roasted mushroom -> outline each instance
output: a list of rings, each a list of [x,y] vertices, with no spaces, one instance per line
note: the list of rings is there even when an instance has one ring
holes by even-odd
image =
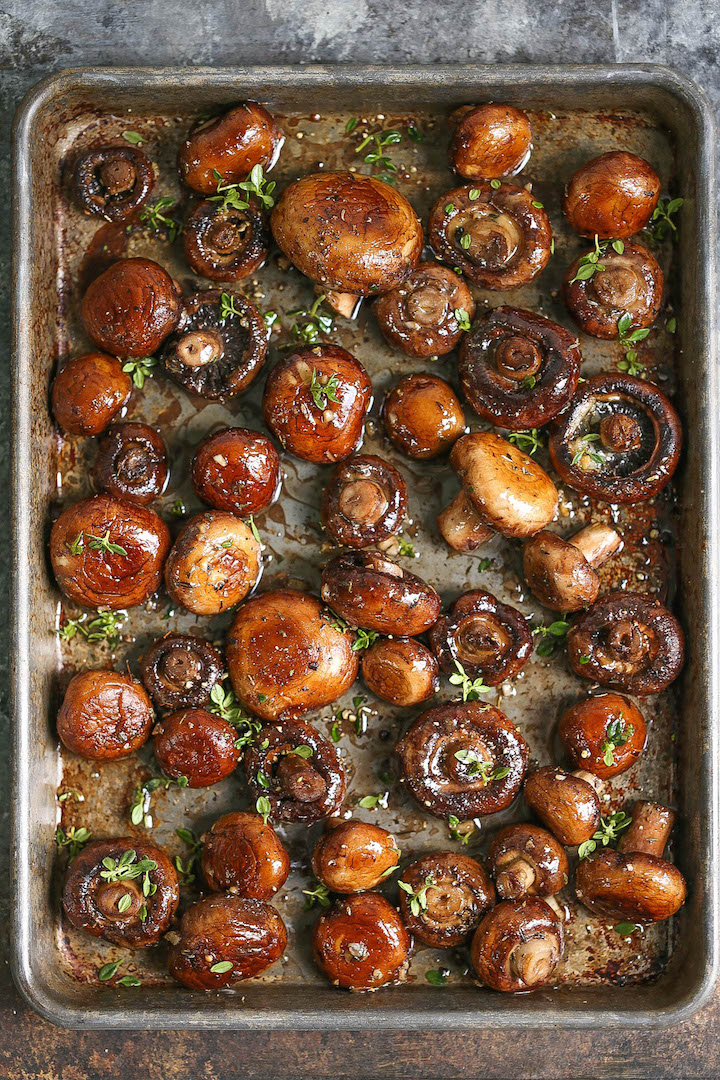
[[[384,401],[383,414],[386,433],[394,445],[410,458],[422,460],[433,458],[449,450],[453,444],[467,429],[462,407],[452,387],[445,381],[435,376],[418,374],[404,376],[389,392]]]
[[[330,536],[338,545],[361,549],[387,540],[401,531],[407,513],[407,485],[399,471],[383,459],[373,455],[357,455],[339,463],[324,489],[322,504],[322,522]]]
[[[169,476],[167,450],[161,435],[151,427],[138,423],[121,423],[111,425],[100,440],[93,473],[94,487],[107,494],[142,504],[148,504],[165,490]]]
[[[657,693],[665,689],[678,677],[684,662],[684,636],[681,626],[672,614],[654,597],[627,592],[615,592],[605,596],[575,621],[567,635],[568,659],[577,674],[607,687],[637,695]]]
[[[413,637],[426,631],[436,620],[439,614],[441,601],[436,591],[421,579],[387,559],[376,550],[342,554],[331,560],[323,570],[321,580],[321,595],[324,601],[351,626],[364,628],[384,634]]]
[[[414,938],[433,948],[452,948],[461,945],[478,925],[484,912],[495,903],[495,890],[488,875],[480,863],[470,857],[449,852],[425,855],[407,866],[398,882],[399,890],[400,913],[407,928]]]
[[[352,635],[344,632],[332,615],[313,596],[287,589],[265,592],[246,602],[240,609],[230,629],[226,643],[227,662],[235,694],[244,706],[265,720],[274,720],[279,717],[297,717],[332,703],[352,685],[358,670],[358,656],[352,649]]]
[[[524,112],[512,106],[493,103],[459,109],[449,118],[456,126],[449,148],[450,163],[459,174],[469,180],[487,180],[499,178],[519,172],[528,161],[532,148],[532,133],[529,121]]]
[[[455,601],[449,615],[441,616],[431,628],[429,636],[431,647],[443,671],[449,676],[464,672],[467,676],[481,676],[486,686],[495,686],[516,675],[523,667],[532,653],[532,638],[526,619],[517,609],[502,603],[490,593],[480,590],[474,590],[464,594]]]
[[[174,601],[197,615],[217,614],[239,604],[256,585],[261,573],[261,546],[251,528],[234,515],[221,511],[209,511],[191,519],[184,527],[172,547],[165,566],[165,579],[167,590]]]
[[[503,306],[495,309],[477,323],[461,344],[458,371],[463,392],[474,410],[483,418],[499,426],[516,430],[536,428],[546,424],[567,406],[578,384],[581,356],[577,339],[564,328],[541,315],[525,310]]]
[[[402,767],[402,779],[413,797],[433,815],[443,818],[453,815],[461,820],[491,814],[507,808],[520,790],[528,759],[528,749],[523,738],[509,719],[498,709],[478,701],[449,703],[430,709],[417,718],[395,748]]]
[[[669,482],[678,464],[682,443],[682,428],[678,414],[663,392],[649,382],[619,373],[607,373],[590,377],[579,387],[568,408],[557,421],[549,443],[552,464],[565,483],[584,494],[612,503],[637,503],[657,495]]]
[[[569,867],[565,850],[555,837],[542,828],[528,824],[517,824],[505,827],[493,838],[487,856],[489,869],[494,878],[499,896],[504,900],[518,900],[528,896],[552,897],[568,883]]]
[[[82,301],[81,312],[83,324],[88,335],[99,348],[116,356],[141,357],[152,355],[176,327],[181,316],[182,302],[179,288],[165,269],[151,260],[143,258],[123,258],[113,263],[88,286]]]
[[[213,687],[219,682],[223,674],[223,661],[218,651],[205,639],[194,635],[178,634],[169,634],[156,641],[140,659],[141,679],[157,707],[165,711],[174,711],[187,708],[202,708],[208,704]]]
[[[155,180],[152,164],[145,154],[136,146],[126,145],[122,146],[101,146],[83,153],[76,161],[73,176],[73,186],[76,199],[81,210],[88,215],[97,215],[113,222],[125,222],[147,201]]]
[[[159,722],[153,732],[153,747],[156,759],[167,776],[176,779],[184,777],[189,788],[198,788],[212,786],[232,774],[237,766],[241,751],[236,747],[237,731],[226,719],[202,709],[186,709],[172,714]]]
[[[589,781],[578,775],[574,775],[554,766],[546,766],[528,775],[523,792],[526,803],[561,843],[566,846],[579,845],[592,838],[600,823],[600,804],[597,792]]]
[[[349,352],[335,345],[325,344],[294,350],[278,362],[268,375],[263,400],[264,421],[284,448],[297,457],[319,464],[331,464],[344,459],[357,450],[362,442],[366,415],[372,404],[372,384],[364,368]]]
[[[491,989],[512,993],[531,990],[545,984],[552,976],[563,955],[564,939],[562,922],[555,912],[544,900],[537,897],[503,901],[485,915],[473,938],[471,949],[471,961],[478,978]]]
[[[264,213],[252,204],[241,209],[208,200],[200,203],[194,208],[185,221],[182,234],[183,252],[194,273],[213,281],[232,282],[244,280],[262,266],[267,257],[270,240],[269,228]]]
[[[580,610],[592,604],[597,598],[601,582],[595,570],[622,547],[622,540],[614,529],[601,523],[586,526],[567,541],[554,533],[543,530],[527,541],[523,548],[523,570],[526,582],[534,595],[542,604],[556,611],[569,612]]]
[[[204,990],[221,989],[261,974],[281,957],[287,945],[287,930],[279,913],[269,904],[259,900],[236,896],[215,894],[193,905],[183,915],[177,940],[170,948],[168,962],[170,974],[187,988]]]
[[[290,859],[272,826],[258,814],[249,812],[231,812],[217,819],[205,837],[202,852],[202,871],[209,888],[215,892],[225,892],[252,899],[269,901],[286,881],[290,870]]]
[[[271,225],[274,238],[283,252],[297,268],[324,289],[360,296],[386,292],[402,283],[418,263],[423,243],[422,225],[410,204],[397,189],[373,177],[352,173],[327,172],[305,176],[286,187],[272,212]]]
[[[54,378],[51,393],[52,412],[61,429],[67,434],[78,435],[99,435],[126,405],[132,392],[132,382],[119,360],[98,351],[71,358]]]
[[[624,239],[639,231],[647,225],[658,202],[660,187],[659,177],[649,163],[642,158],[624,151],[613,151],[591,159],[576,171],[566,185],[563,209],[572,228],[581,235],[591,237],[597,235],[600,240],[613,238]]]
[[[311,823],[333,815],[340,809],[345,795],[345,773],[336,749],[330,742],[322,737],[312,725],[301,720],[283,720],[264,727],[256,740],[248,745],[245,756],[245,768],[252,799],[264,797],[269,804],[269,816],[285,821]]]
[[[587,771],[603,780],[616,776],[630,768],[641,755],[645,747],[647,735],[647,728],[642,714],[635,704],[625,697],[612,693],[607,693],[589,697],[573,706],[564,713],[559,723],[557,734],[574,766]]]
[[[625,315],[629,316],[628,328],[640,329],[650,327],[657,317],[661,305],[664,280],[662,270],[651,252],[645,246],[614,241],[620,252],[610,245],[603,250],[600,260],[593,265],[593,274],[587,278],[582,268],[587,265],[587,259],[581,256],[569,267],[564,280],[564,295],[570,313],[584,332],[597,338],[612,339],[619,336],[618,322]]]
[[[193,190],[203,195],[215,194],[219,183],[232,184],[244,181],[258,164],[266,172],[273,167],[283,144],[284,138],[273,117],[265,108],[254,102],[246,102],[220,115],[200,122],[181,145],[178,155],[178,167],[181,178]]]
[[[258,374],[266,356],[268,335],[262,316],[254,305],[239,293],[226,293],[219,290],[205,290],[185,298],[183,320],[177,331],[166,342],[160,355],[161,364],[169,376],[182,387],[206,399],[224,402],[244,392]]]
[[[414,638],[380,638],[363,652],[361,663],[362,676],[369,689],[379,698],[392,704],[407,707],[421,703],[436,693],[439,685],[437,661],[431,652]]]
[[[384,897],[373,891],[339,899],[331,911],[321,914],[313,929],[312,938],[313,952],[317,963],[334,985],[356,991],[372,991],[386,985],[404,981],[407,973],[412,942],[397,912]]]
[[[65,746],[72,752],[90,760],[112,760],[126,757],[145,743],[149,737],[154,719],[151,703],[142,686],[129,675],[108,670],[91,670],[76,674],[68,685],[57,719],[58,735]]]
[[[241,516],[252,515],[269,506],[280,495],[281,477],[279,456],[271,440],[261,433],[243,428],[225,428],[206,437],[196,450],[192,463],[191,474],[193,488],[198,498],[217,509]]]
[[[549,220],[545,211],[528,190],[508,183],[501,183],[496,187],[486,182],[478,182],[476,186],[458,187],[441,196],[432,207],[428,224],[428,239],[437,258],[458,270],[471,282],[479,287],[494,290],[505,290],[529,283],[544,269],[550,257],[552,236]]]
[[[476,307],[474,298],[462,278],[449,269],[434,262],[420,263],[402,283],[380,297],[374,307],[380,331],[391,346],[410,356],[421,358],[444,355],[453,349],[474,318]]]
[[[157,943],[169,929],[179,901],[179,893],[176,872],[167,856],[157,847],[142,840],[126,837],[91,842],[73,858],[68,869],[63,894],[63,907],[71,925],[96,937],[101,937],[115,945],[131,949],[147,948]]]
[[[357,893],[376,888],[398,866],[400,851],[393,836],[385,830],[374,825],[359,821],[332,821],[328,822],[328,830],[316,845],[312,857],[312,867],[315,877],[333,892],[344,894]]]
[[[58,585],[69,598],[84,607],[116,610],[143,604],[160,586],[163,566],[170,546],[170,536],[167,526],[151,509],[106,495],[98,495],[67,507],[53,525],[50,540],[51,561]]]

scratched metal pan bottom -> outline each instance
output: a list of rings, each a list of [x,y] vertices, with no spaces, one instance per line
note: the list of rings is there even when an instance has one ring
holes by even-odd
[[[672,71],[650,67],[392,67],[70,70],[34,89],[19,110],[15,129],[14,568],[13,678],[15,701],[14,974],[28,1002],[50,1021],[69,1027],[357,1029],[540,1026],[646,1026],[681,1020],[700,1007],[716,983],[718,898],[717,806],[718,594],[717,487],[718,459],[714,147],[711,115],[700,91]],[[191,626],[191,617],[169,612],[166,597],[131,616],[115,649],[60,642],[55,633],[59,596],[46,566],[47,525],[61,506],[87,494],[93,440],[60,441],[48,414],[48,387],[58,361],[85,346],[77,317],[81,262],[98,227],[71,207],[63,190],[62,164],[71,146],[140,129],[161,172],[156,194],[181,195],[171,164],[190,117],[248,98],[270,104],[288,137],[275,176],[279,184],[318,167],[358,166],[346,123],[353,114],[383,128],[416,126],[426,137],[391,149],[402,170],[401,188],[423,217],[433,197],[454,185],[445,159],[446,115],[460,103],[505,100],[530,112],[536,144],[526,175],[551,215],[557,254],[539,281],[510,295],[478,293],[480,306],[506,302],[533,308],[570,325],[556,292],[564,269],[583,247],[562,222],[561,183],[582,161],[606,149],[630,149],[653,160],[666,188],[685,198],[679,244],[667,243],[661,255],[679,333],[653,332],[649,364],[673,393],[685,423],[687,449],[673,495],[617,513],[627,543],[609,584],[656,592],[675,607],[688,633],[688,663],[677,689],[642,705],[652,723],[649,749],[637,767],[607,786],[607,811],[643,796],[676,804],[681,824],[672,855],[689,881],[690,897],[676,920],[649,929],[631,947],[567,896],[568,950],[555,986],[512,998],[473,986],[464,956],[417,949],[407,983],[367,996],[332,989],[310,961],[308,937],[316,913],[303,910],[309,855],[318,829],[280,828],[294,861],[291,878],[276,902],[291,932],[287,957],[262,977],[232,991],[203,994],[181,989],[167,977],[163,947],[137,956],[77,933],[62,920],[59,896],[62,877],[53,842],[57,822],[88,825],[97,837],[127,833],[132,790],[153,768],[150,754],[96,768],[58,751],[54,717],[63,687],[79,667],[131,663],[154,636]],[[516,547],[489,549],[487,563],[451,553],[438,542],[432,519],[452,491],[452,476],[444,464],[418,470],[384,444],[376,417],[384,388],[401,373],[428,367],[386,349],[366,309],[354,325],[338,319],[335,339],[359,357],[373,377],[376,399],[365,447],[393,459],[409,479],[411,524],[405,533],[419,556],[412,568],[437,586],[446,601],[479,584],[541,619],[520,585]],[[367,731],[342,720],[339,746],[348,767],[352,811],[393,830],[406,858],[452,845],[445,823],[428,819],[404,796],[392,773],[391,748],[410,718],[368,696]],[[315,587],[329,548],[316,528],[323,472],[285,457],[282,500],[257,519],[268,557],[263,584],[308,584]],[[152,378],[132,406],[132,419],[158,424],[169,444],[174,471],[161,514],[180,496],[196,509],[186,478],[192,447],[210,430],[232,422],[258,427],[260,385],[227,408],[195,402],[160,378]],[[536,763],[558,760],[551,730],[559,711],[583,690],[561,657],[535,657],[512,688],[501,689],[499,703],[524,732]],[[184,853],[174,831],[181,824],[201,832],[219,814],[248,804],[240,774],[209,790],[160,793],[153,807],[153,837],[173,854]],[[262,310],[288,311],[311,300],[310,283],[272,260],[248,285]],[[149,254],[186,283],[189,271],[172,245],[146,234],[129,240],[128,254]],[[619,357],[617,345],[583,338],[584,374],[609,368]],[[134,989],[107,986],[96,979],[100,964],[116,959],[142,982]],[[470,849],[483,853],[496,826],[523,817],[520,805],[484,825]],[[579,523],[602,512],[564,491],[563,514]],[[388,788],[387,808],[357,810],[358,797]],[[450,972],[442,989],[429,984],[424,974],[441,966]],[[202,628],[221,642],[225,624],[221,619]],[[311,719],[326,733],[334,717],[326,710]],[[434,367],[453,382],[453,356]],[[71,790],[84,796],[58,803],[58,793]]]

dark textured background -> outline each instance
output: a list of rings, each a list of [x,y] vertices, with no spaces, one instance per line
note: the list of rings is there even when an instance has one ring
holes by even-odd
[[[10,277],[9,180],[8,142],[13,113],[24,92],[44,75],[72,65],[179,65],[302,62],[643,62],[670,64],[696,80],[717,104],[720,100],[720,8],[716,0],[463,0],[145,0],[92,4],[87,0],[0,0],[0,121],[4,135],[0,163],[0,405],[0,490],[7,490],[9,414],[8,302]],[[92,1080],[115,1077],[149,1080],[230,1080],[235,1077],[292,1078],[397,1078],[445,1080],[456,1078],[672,1077],[676,1080],[720,1077],[720,996],[691,1023],[654,1033],[558,1032],[357,1034],[277,1033],[209,1035],[178,1033],[66,1033],[42,1022],[24,1006],[13,988],[7,961],[8,892],[7,841],[0,849],[0,1080]],[[0,747],[8,746],[7,621],[0,607],[0,632],[6,640],[0,656]],[[0,755],[0,834],[8,840],[10,765],[7,753]],[[9,542],[7,515],[0,516],[0,605],[7,603]]]

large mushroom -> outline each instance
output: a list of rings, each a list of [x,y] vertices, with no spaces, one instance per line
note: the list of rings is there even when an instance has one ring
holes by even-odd
[[[572,228],[581,235],[591,237],[597,235],[600,240],[613,238],[624,239],[639,231],[648,223],[658,202],[660,190],[660,180],[652,166],[641,157],[624,151],[612,151],[594,158],[582,165],[572,176],[566,185],[563,209]]]
[[[231,812],[217,819],[203,839],[202,868],[204,878],[211,890],[263,901],[270,900],[286,881],[290,870],[290,859],[271,824],[254,812]]]
[[[272,442],[266,435],[248,429],[235,427],[224,428],[209,435],[199,445],[194,455],[191,468],[192,488],[200,499],[216,509],[241,516],[252,515],[269,506],[279,495],[281,484],[281,473],[279,456]]]
[[[363,892],[377,887],[393,872],[399,863],[400,851],[393,836],[383,828],[364,822],[330,819],[327,824],[327,831],[317,844],[312,854],[312,868],[316,878],[332,892],[343,894]]]
[[[323,571],[321,581],[321,594],[324,601],[351,626],[364,628],[383,634],[413,637],[426,631],[436,620],[440,611],[440,597],[434,589],[420,578],[387,559],[378,551],[369,550],[339,555],[331,560]]]
[[[223,673],[223,660],[216,648],[201,636],[181,634],[168,634],[154,642],[140,660],[141,677],[146,689],[159,709],[169,711],[190,708],[202,708],[209,703],[212,689],[221,680]]]
[[[407,513],[407,486],[404,478],[394,466],[374,455],[356,455],[338,464],[324,489],[321,514],[323,524],[331,537],[338,545],[360,549],[385,542],[401,531]]]
[[[178,170],[183,181],[196,192],[206,195],[215,193],[219,183],[232,184],[244,181],[258,164],[265,171],[270,170],[276,161],[284,141],[283,136],[271,114],[258,103],[250,101],[232,108],[221,115],[202,120],[196,125],[181,146],[178,155]]]
[[[639,759],[646,745],[647,729],[642,713],[634,703],[624,696],[612,693],[605,693],[590,696],[572,706],[564,712],[558,726],[557,734],[574,766],[589,772],[603,780],[609,779],[626,771]]]
[[[430,643],[442,669],[449,676],[461,671],[470,676],[481,676],[486,685],[495,686],[517,674],[532,654],[532,637],[525,617],[516,609],[499,601],[490,593],[480,590],[474,590],[464,594],[455,601],[449,615],[441,616],[430,630]]]
[[[334,985],[356,991],[372,991],[389,984],[398,983],[405,979],[409,963],[412,941],[395,909],[385,898],[374,892],[368,892],[341,898],[332,910],[321,914],[313,929],[312,936],[313,951],[317,964]]]
[[[568,859],[564,849],[555,837],[542,828],[528,824],[517,824],[505,827],[493,838],[488,853],[488,867],[494,878],[499,896],[504,900],[516,900],[528,896],[552,897],[567,884],[569,873]]]
[[[159,722],[153,732],[153,747],[155,756],[165,774],[174,779],[182,778],[191,789],[213,786],[232,774],[237,766],[240,757],[236,729],[224,718],[200,708],[192,708],[173,713]]]
[[[68,685],[57,719],[58,734],[63,744],[72,752],[90,760],[102,761],[123,758],[140,748],[148,739],[154,719],[151,704],[142,686],[128,674],[105,670],[88,670],[76,674]]]
[[[179,288],[165,269],[152,260],[137,257],[120,259],[113,263],[89,285],[82,300],[81,314],[84,327],[89,337],[100,349],[115,356],[142,357],[154,354],[179,323],[182,311],[182,302]]]
[[[476,308],[475,301],[466,283],[453,271],[434,262],[420,264],[402,283],[380,297],[374,307],[380,330],[390,345],[409,356],[422,358],[445,355],[455,347],[474,317]]]
[[[244,280],[261,267],[266,260],[270,241],[269,229],[264,212],[251,204],[240,208],[209,200],[197,204],[185,221],[182,234],[183,251],[190,266],[195,273],[212,281],[233,282]]]
[[[117,358],[98,352],[92,352],[75,357],[68,361],[54,378],[51,393],[51,403],[53,415],[63,432],[74,435],[99,435],[128,403],[132,390],[132,381]]]
[[[337,751],[332,743],[322,737],[312,725],[301,720],[283,720],[264,727],[255,741],[248,745],[245,756],[245,768],[252,799],[266,798],[270,816],[285,821],[311,823],[336,814],[342,805],[346,789],[345,772]]]
[[[564,293],[567,306],[576,322],[585,333],[604,339],[612,339],[619,336],[618,323],[623,316],[629,316],[629,326],[638,329],[650,327],[657,317],[661,306],[663,289],[663,272],[652,254],[645,246],[615,241],[618,250],[609,245],[595,263],[588,263],[587,255],[578,257],[569,267],[564,280]],[[585,267],[592,267],[592,274],[588,277]]]
[[[449,147],[450,163],[459,174],[469,180],[486,180],[497,179],[519,172],[529,160],[532,148],[532,131],[527,115],[515,107],[498,103],[488,103],[477,106],[467,106],[457,110],[449,119],[456,126]]]
[[[505,992],[519,992],[531,990],[546,983],[551,977],[563,955],[564,939],[562,922],[553,909],[541,898],[530,897],[520,900],[504,901],[496,906],[484,917],[473,938],[471,949],[472,966],[481,982],[493,989]]]
[[[524,785],[524,797],[527,804],[560,842],[567,847],[581,844],[592,838],[600,825],[601,811],[600,802],[590,774],[573,774],[554,766],[546,766],[529,774]]]
[[[261,572],[261,545],[250,527],[234,515],[221,511],[209,511],[191,519],[184,527],[172,547],[165,566],[165,582],[171,599],[196,615],[218,614],[235,606],[247,596],[258,582]]]
[[[585,527],[567,541],[554,533],[543,530],[527,541],[523,548],[523,570],[525,579],[534,596],[545,606],[557,611],[568,612],[580,610],[595,602],[600,588],[600,579],[596,570],[622,547],[622,540],[614,529],[601,523],[595,523]]]
[[[399,890],[400,912],[407,928],[415,939],[433,948],[453,948],[461,945],[476,928],[485,912],[495,903],[495,889],[487,873],[480,863],[468,856],[449,852],[424,855],[407,866],[398,882]]]

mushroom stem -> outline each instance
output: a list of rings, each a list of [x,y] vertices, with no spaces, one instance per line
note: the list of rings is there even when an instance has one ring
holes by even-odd
[[[317,295],[324,295],[324,301],[333,311],[347,319],[353,319],[357,316],[363,297],[355,294],[347,292],[341,292],[333,290],[324,290],[316,286],[315,291]]]
[[[615,530],[603,524],[597,523],[586,526],[568,541],[582,553],[589,564],[594,568],[599,567],[622,547],[622,539]]]
[[[459,552],[470,552],[496,535],[493,529],[484,524],[470,502],[463,488],[453,500],[437,517],[437,523],[442,536],[451,547]]]
[[[548,979],[558,960],[557,945],[555,939],[547,936],[533,938],[520,944],[513,950],[512,959],[512,965],[516,973],[526,986],[540,985]]]
[[[586,770],[575,770],[570,775],[582,780],[591,785],[591,786],[598,794],[603,789],[603,781],[597,776]]]
[[[518,854],[510,862],[506,864],[496,876],[496,886],[500,897],[504,899],[524,896],[529,892],[536,880],[536,869],[522,855]]]
[[[676,818],[675,812],[662,804],[644,801],[640,801],[635,805],[631,824],[619,841],[617,850],[622,853],[630,853],[641,852],[661,858]]]
[[[567,909],[563,909],[554,896],[544,896],[543,899],[546,904],[551,908],[562,922],[565,922],[568,916]]]
[[[281,759],[276,771],[277,778],[282,788],[294,799],[300,802],[315,802],[325,794],[327,786],[321,774],[307,762],[292,754],[288,754]]]

